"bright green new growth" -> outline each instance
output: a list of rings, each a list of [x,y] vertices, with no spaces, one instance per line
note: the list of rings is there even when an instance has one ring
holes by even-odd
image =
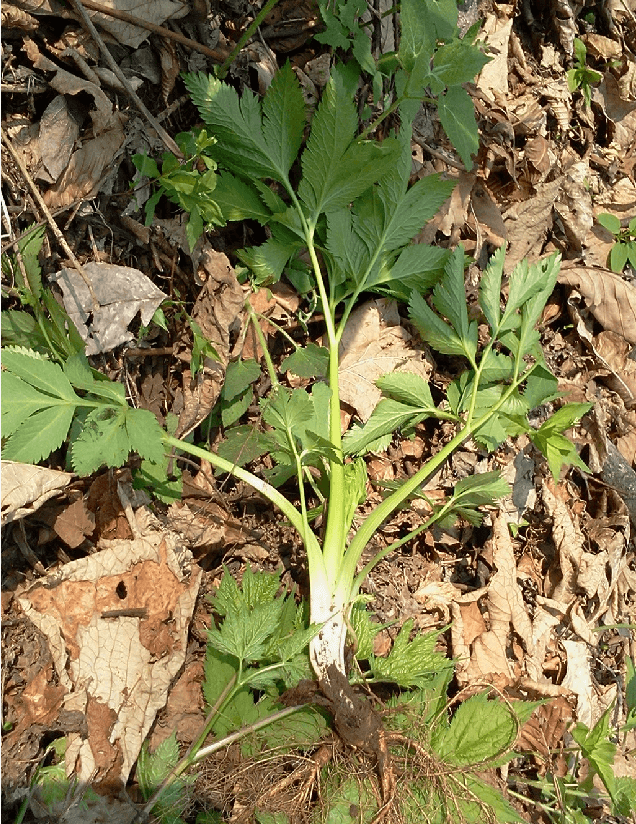
[[[597,222],[614,235],[614,244],[608,256],[608,264],[614,272],[621,273],[628,262],[636,270],[636,216],[631,220],[626,228],[622,228],[620,218],[608,213],[602,213],[597,216]]]
[[[569,89],[572,93],[580,88],[587,107],[591,106],[591,84],[597,83],[602,79],[602,75],[597,71],[588,68],[586,64],[587,54],[587,50],[583,41],[578,38],[574,38],[574,44],[575,66],[567,71],[566,75]]]

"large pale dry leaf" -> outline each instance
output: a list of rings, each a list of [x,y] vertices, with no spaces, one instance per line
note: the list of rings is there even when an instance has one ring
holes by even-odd
[[[149,3],[145,0],[100,0],[100,4],[106,7],[130,13],[142,20],[161,26],[168,19],[177,19],[189,13],[190,9],[187,3],[173,0],[153,0]],[[136,48],[151,35],[148,30],[95,11],[89,10],[89,14],[95,23],[110,34],[118,41],[124,45]]]
[[[553,520],[552,529],[553,537],[559,556],[559,565],[562,578],[553,587],[546,581],[546,590],[549,596],[557,601],[568,603],[573,601],[581,590],[590,598],[599,595],[602,599],[607,585],[605,569],[608,559],[607,552],[603,550],[597,554],[587,552],[584,548],[587,542],[578,524],[563,500],[559,496],[559,490],[554,488],[551,482],[544,482],[542,486],[542,497],[548,513]]]
[[[636,344],[636,288],[612,271],[598,267],[572,266],[566,264],[562,266],[558,278],[559,282],[575,287],[583,296],[589,309],[601,325],[607,330],[616,332],[632,344]]]
[[[9,461],[1,461],[1,513],[2,525],[15,521],[35,512],[47,501],[56,495],[70,484],[74,477],[71,473],[62,472],[57,470]]]
[[[381,376],[397,371],[413,373],[427,380],[431,373],[431,368],[424,358],[424,353],[410,345],[411,335],[402,327],[395,302],[383,298],[364,303],[351,314],[340,343],[340,366],[339,375],[341,400],[355,408],[361,420],[367,421],[381,397],[381,392],[374,383]]]
[[[188,628],[198,591],[201,572],[191,564],[191,555],[177,549],[179,541],[169,533],[154,533],[129,541],[110,541],[107,548],[87,558],[72,562],[27,589],[18,600],[24,611],[48,639],[59,682],[66,690],[65,709],[85,714],[87,735],[70,734],[65,755],[68,774],[97,787],[116,789],[124,786],[158,710],[164,706],[170,684],[185,660]]]
[[[589,182],[590,170],[588,161],[579,161],[568,168],[562,182],[562,186],[559,198],[555,204],[555,208],[560,218],[566,233],[571,249],[581,251],[585,241],[594,221],[592,210],[592,199],[589,189]]]
[[[613,137],[614,141],[620,149],[626,149],[632,141],[636,130],[636,101],[627,99],[622,96],[618,82],[610,70],[604,73],[602,81],[598,86],[594,86],[592,90],[592,99],[596,105],[600,105],[612,125]]]
[[[84,79],[62,69],[55,63],[48,58],[41,54],[35,42],[27,38],[24,42],[23,47],[34,67],[44,72],[54,72],[54,76],[49,81],[50,86],[61,94],[77,95],[82,92],[88,93],[93,99],[97,112],[91,112],[95,134],[110,127],[113,114],[113,105],[101,88],[94,83]]]
[[[150,281],[140,270],[106,263],[91,262],[82,266],[99,302],[99,308],[94,308],[92,297],[85,282],[75,269],[65,268],[51,276],[62,288],[65,308],[86,343],[86,353],[90,355],[109,351],[121,344],[133,339],[133,334],[128,331],[129,325],[139,312],[143,324],[148,325],[156,309],[167,296]]]
[[[485,41],[489,48],[492,59],[482,69],[476,81],[477,87],[492,101],[508,92],[508,50],[513,21],[512,17],[503,19],[494,14],[489,14],[486,18],[481,32],[482,36],[485,35]]]
[[[481,678],[495,674],[512,680],[514,673],[513,662],[508,659],[507,652],[509,635],[512,628],[522,640],[527,651],[532,648],[533,640],[532,624],[526,610],[518,582],[515,558],[507,521],[501,513],[496,519],[494,526],[493,547],[493,561],[496,571],[489,581],[486,600],[489,628],[473,641],[470,662],[465,675],[469,680]]]
[[[79,126],[76,120],[69,111],[65,95],[59,94],[52,100],[43,113],[40,122],[39,148],[43,166],[37,176],[49,183],[55,182],[68,165],[79,131]]]

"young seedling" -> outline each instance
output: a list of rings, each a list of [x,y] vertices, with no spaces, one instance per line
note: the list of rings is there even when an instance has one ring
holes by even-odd
[[[623,228],[618,217],[608,213],[602,213],[597,216],[597,221],[614,236],[614,243],[608,257],[608,264],[613,272],[622,273],[628,262],[636,271],[636,217],[630,221],[627,227]]]

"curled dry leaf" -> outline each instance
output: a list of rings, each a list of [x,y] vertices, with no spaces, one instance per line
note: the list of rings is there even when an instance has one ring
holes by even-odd
[[[68,563],[54,574],[28,588],[18,600],[23,610],[48,639],[59,683],[65,689],[64,708],[85,714],[87,735],[69,734],[65,758],[67,773],[98,788],[115,790],[124,786],[158,710],[164,706],[170,684],[185,660],[188,628],[199,587],[201,571],[191,565],[190,553],[177,552],[178,540],[169,534],[156,533],[130,541],[118,540],[88,558]]]
[[[2,525],[18,520],[38,510],[46,501],[55,496],[69,485],[73,478],[73,474],[28,464],[23,464],[10,461],[1,461],[1,513]]]
[[[611,270],[598,267],[570,266],[566,263],[562,267],[558,278],[559,282],[575,287],[584,297],[589,309],[597,320],[605,329],[618,333],[630,343],[636,346],[636,288]]]

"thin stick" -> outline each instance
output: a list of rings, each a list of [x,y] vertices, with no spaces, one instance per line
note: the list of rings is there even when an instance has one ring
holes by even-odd
[[[92,299],[94,308],[98,308],[100,305],[91,283],[84,271],[80,263],[65,239],[63,234],[55,222],[52,215],[24,164],[12,145],[8,137],[3,132],[1,136],[3,142],[9,153],[16,164],[32,194],[46,218],[48,225],[63,249],[73,266],[78,272],[85,283],[88,289]]]
[[[444,154],[428,145],[425,141],[418,137],[414,131],[412,138],[418,145],[434,157],[444,162],[449,166],[458,170],[461,172],[466,172],[468,171],[464,165],[457,161],[444,155]]]
[[[229,52],[228,48],[220,48],[212,49],[189,38],[180,33],[142,19],[128,12],[105,6],[92,0],[81,0],[86,8],[123,21],[145,29],[166,38],[180,43],[211,58],[216,61],[221,62],[227,58]]]
[[[233,49],[217,72],[217,76],[220,80],[224,78],[234,60],[241,50],[256,32],[258,28],[279,0],[267,0],[267,2],[261,9],[252,22],[245,31]]]
[[[71,0],[73,6],[80,16],[85,27],[91,34],[98,46],[106,62],[125,88],[128,94],[134,102],[141,113],[145,116],[165,145],[174,155],[183,161],[183,154],[175,142],[151,113],[140,99],[108,49],[89,16],[81,0]]]

